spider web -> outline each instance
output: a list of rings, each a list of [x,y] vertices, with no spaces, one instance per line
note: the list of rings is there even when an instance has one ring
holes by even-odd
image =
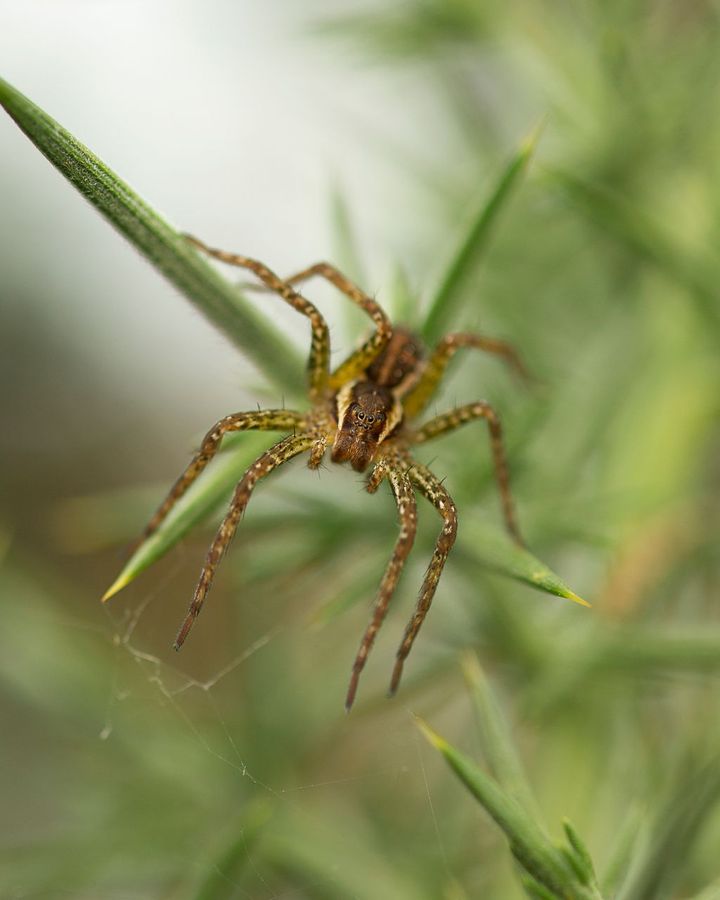
[[[427,754],[401,701],[391,704],[394,717],[401,712],[397,733],[390,736],[394,757],[389,763],[370,758],[369,764],[360,768],[352,757],[332,777],[293,784],[283,780],[272,784],[252,771],[243,750],[247,737],[241,735],[231,711],[226,708],[233,684],[242,681],[245,666],[257,655],[265,652],[287,627],[281,624],[255,637],[230,659],[220,664],[210,676],[201,680],[143,648],[140,626],[155,601],[159,599],[181,565],[180,560],[151,591],[146,592],[135,607],[118,611],[106,607],[114,652],[113,675],[103,721],[97,736],[104,742],[114,739],[118,710],[136,701],[135,689],[129,685],[127,663],[140,672],[142,681],[150,688],[150,702],[170,710],[190,740],[217,765],[228,770],[230,786],[239,779],[250,784],[252,793],[265,795],[292,820],[321,835],[327,832],[333,814],[326,815],[325,801],[331,808],[348,800],[343,789],[370,783],[374,798],[389,792],[401,796],[410,778],[424,799],[425,832],[435,846],[434,854],[450,881],[450,868],[423,756]],[[342,874],[342,859],[353,860],[358,854],[357,837],[350,828],[338,841],[338,833],[333,834],[333,845],[340,854],[335,873],[330,870],[313,878],[309,872],[289,877],[294,886],[277,889],[272,863],[254,849],[252,840],[244,841],[242,827],[240,833],[243,876],[233,877],[219,858],[196,864],[196,876],[201,882],[211,872],[234,892],[226,896],[251,897],[255,900],[283,900],[316,895],[315,888],[323,895],[365,898],[367,891],[351,892],[352,872]],[[360,739],[366,741],[369,727],[376,747],[389,738],[369,720],[355,723],[342,712],[343,683],[337,690],[337,732],[342,742],[347,742],[347,731],[360,730]],[[255,884],[252,893],[244,885],[248,872]],[[324,751],[334,758],[335,750],[330,742]],[[367,821],[361,823],[366,830],[372,830]],[[354,714],[359,720],[363,713],[357,709]]]

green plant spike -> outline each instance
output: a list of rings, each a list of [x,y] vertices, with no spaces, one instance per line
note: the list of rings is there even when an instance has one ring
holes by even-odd
[[[433,344],[450,328],[463,300],[463,288],[471,275],[475,272],[495,227],[500,214],[507,204],[512,194],[528,167],[542,132],[542,122],[522,143],[520,147],[504,168],[490,196],[482,205],[472,220],[441,279],[432,299],[421,332],[427,344]]]
[[[463,522],[458,538],[458,547],[469,553],[483,565],[490,569],[543,591],[568,600],[589,608],[591,604],[573,591],[547,566],[525,548],[518,547],[501,528],[486,523],[472,522]]]
[[[336,182],[332,187],[330,195],[330,219],[334,241],[333,245],[335,262],[345,275],[358,284],[363,284],[365,280],[364,268],[361,261],[355,229],[346,194],[340,184]]]
[[[249,465],[266,448],[268,441],[267,433],[242,435],[243,441],[232,449],[224,451],[199,481],[194,484],[176,505],[158,530],[136,548],[111,586],[102,597],[104,603],[132,582],[144,571],[163,556],[195,526],[206,518],[222,503],[227,500],[233,485],[238,482]]]
[[[558,894],[548,889],[525,872],[520,872],[519,879],[527,895],[533,900],[563,900]]]
[[[509,729],[500,707],[475,653],[468,651],[462,657],[462,667],[464,676],[474,702],[476,714],[481,728],[483,751],[493,774],[503,789],[519,803],[525,811],[539,821],[539,813]]]
[[[181,234],[164,220],[103,162],[51,117],[5,81],[0,78],[0,103],[33,143],[85,198],[205,315],[254,362],[269,380],[288,394],[297,395],[302,379],[302,364],[296,351],[265,317],[258,315],[231,284],[188,244]]]
[[[532,880],[525,885],[526,889],[535,882],[545,890],[535,894],[543,900],[558,897],[564,900],[603,900],[593,877],[587,879],[579,877],[578,871],[586,872],[584,861],[580,860],[573,845],[571,851],[573,862],[568,859],[568,851],[553,844],[529,814],[486,773],[432,730],[425,722],[418,718],[416,723],[431,745],[439,751],[460,780],[481,804],[506,835],[513,856]]]
[[[720,763],[714,754],[702,763],[696,763],[690,754],[681,768],[672,789],[656,811],[643,854],[618,896],[622,900],[654,900],[671,895],[682,875],[684,867],[709,818],[716,812],[720,793]]]
[[[637,805],[626,812],[624,820],[616,834],[610,848],[609,858],[606,862],[601,882],[603,892],[618,900],[624,897],[625,891],[633,882],[636,868],[640,866],[645,856],[650,830],[646,810]]]
[[[568,852],[576,861],[579,874],[584,883],[588,884],[595,879],[595,874],[594,867],[591,856],[586,846],[577,832],[572,825],[566,818],[563,822],[563,827],[568,843]]]

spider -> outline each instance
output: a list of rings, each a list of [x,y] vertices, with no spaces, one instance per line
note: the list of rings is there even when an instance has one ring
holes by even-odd
[[[309,452],[308,467],[317,470],[329,448],[332,463],[349,463],[356,472],[369,472],[365,489],[372,494],[387,479],[397,506],[400,528],[393,552],[380,583],[373,611],[354,661],[345,704],[347,712],[352,707],[363,667],[384,619],[416,534],[416,491],[428,500],[441,516],[442,526],[412,615],[397,652],[388,695],[396,694],[405,662],[427,614],[458,529],[456,505],[438,477],[411,457],[411,448],[441,436],[469,422],[483,418],[487,424],[506,528],[514,542],[523,547],[513,508],[500,421],[492,406],[484,401],[473,402],[437,416],[419,425],[414,424],[433,396],[451,358],[459,348],[476,348],[499,356],[524,378],[528,375],[513,347],[503,341],[468,333],[449,334],[427,355],[418,337],[404,327],[393,328],[383,308],[332,265],[321,261],[283,280],[258,260],[210,247],[191,235],[184,236],[196,249],[220,261],[251,271],[261,283],[255,287],[275,293],[310,320],[312,334],[308,365],[310,409],[305,413],[280,408],[241,412],[225,416],[210,429],[194,457],[151,518],[136,546],[152,535],[218,451],[223,437],[230,432],[250,430],[284,432],[288,434],[268,449],[247,470],[235,489],[231,504],[208,551],[192,601],[173,645],[177,651],[183,645],[204,603],[219,564],[232,539],[257,482],[299,454]],[[330,370],[330,342],[328,326],[316,307],[296,290],[296,286],[314,277],[324,278],[371,317],[375,327],[369,338],[334,370]]]

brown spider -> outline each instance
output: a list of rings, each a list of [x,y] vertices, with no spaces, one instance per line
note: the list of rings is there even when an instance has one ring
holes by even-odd
[[[450,334],[424,359],[421,341],[405,328],[394,329],[381,307],[330,264],[320,262],[284,280],[255,259],[211,248],[187,234],[187,240],[210,257],[250,270],[268,288],[311,321],[312,337],[308,367],[310,408],[305,414],[281,408],[237,413],[224,417],[206,434],[201,447],[150,520],[138,543],[153,535],[173,507],[216,454],[224,434],[235,431],[262,430],[289,433],[251,464],[236,488],[229,509],[209,549],[195,593],[173,647],[180,649],[201,609],[221,559],[231,541],[256,483],[282,464],[308,450],[308,466],[316,470],[329,446],[333,463],[349,462],[355,471],[364,472],[372,465],[366,487],[373,494],[387,478],[399,510],[400,532],[380,585],[371,620],[355,657],[345,707],[350,710],[367,657],[383,621],[416,532],[416,489],[435,507],[444,521],[412,616],[397,653],[389,694],[396,693],[404,664],[432,602],[445,563],[457,535],[457,514],[454,502],[432,470],[411,459],[410,448],[440,436],[480,417],[487,422],[506,528],[518,546],[523,544],[514,516],[499,418],[488,402],[480,401],[457,408],[417,426],[411,424],[424,411],[456,350],[468,346],[499,355],[525,378],[526,371],[512,347],[504,342],[468,333]],[[331,372],[329,328],[316,307],[292,287],[315,276],[325,278],[371,317],[376,328],[366,342]]]

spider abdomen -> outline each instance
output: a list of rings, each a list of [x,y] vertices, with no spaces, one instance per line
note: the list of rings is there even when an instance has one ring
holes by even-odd
[[[414,379],[424,355],[423,346],[419,339],[407,329],[402,327],[396,327],[387,346],[374,362],[369,366],[366,373],[369,380],[385,387],[394,388],[402,390],[409,379]]]

